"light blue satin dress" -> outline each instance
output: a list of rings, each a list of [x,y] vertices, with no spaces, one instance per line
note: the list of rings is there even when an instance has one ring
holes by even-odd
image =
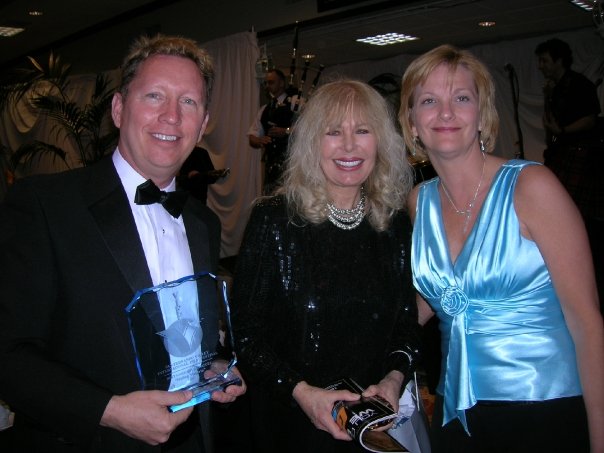
[[[574,344],[570,335],[548,271],[536,244],[522,236],[513,201],[513,195],[518,176],[523,168],[536,163],[512,159],[501,167],[494,179],[475,224],[455,263],[451,260],[444,226],[442,220],[437,178],[424,182],[419,190],[412,246],[412,262],[415,287],[436,313],[440,321],[443,358],[441,366],[441,377],[437,390],[445,399],[443,425],[458,417],[468,432],[464,411],[475,405],[478,400],[515,401],[539,401],[582,394],[577,369]]]

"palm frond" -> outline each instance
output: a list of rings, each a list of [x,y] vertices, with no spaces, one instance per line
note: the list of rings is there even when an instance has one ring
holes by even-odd
[[[27,96],[33,107],[44,113],[50,121],[50,132],[57,143],[69,143],[75,146],[82,164],[89,165],[104,156],[117,140],[117,130],[108,123],[108,114],[114,90],[108,77],[102,74],[97,74],[94,92],[89,102],[82,106],[72,100],[68,92],[70,65],[62,62],[60,56],[51,52],[47,63],[43,64],[32,57],[28,57],[29,66],[19,71],[11,78],[4,77],[0,85],[0,110],[9,104],[15,105],[22,97]],[[66,152],[59,147],[38,141],[22,146],[13,156],[17,163],[23,161],[28,163],[42,155],[56,153],[54,157],[62,160],[66,163]]]
[[[87,150],[86,155],[88,159],[88,164],[98,161],[103,157],[115,149],[119,135],[119,130],[113,126],[108,133],[101,135],[91,136],[87,142]]]
[[[28,56],[27,58],[31,67],[15,69],[11,74],[4,77],[0,88],[0,111],[11,105],[15,105],[28,93],[38,93],[41,83],[48,84],[55,88],[63,97],[68,84],[68,78],[70,71],[71,65],[61,63],[60,58],[51,52],[49,57],[48,63],[46,67],[40,63],[34,58]]]
[[[108,97],[112,98],[116,87],[109,86],[111,82],[108,77],[103,74],[97,74],[95,81],[95,89],[92,98],[92,104],[96,103],[99,99],[103,98]]]
[[[53,96],[41,96],[33,99],[34,106],[46,113],[48,117],[56,122],[60,127],[64,128],[64,132],[68,135],[73,136],[80,136],[84,126],[85,120],[82,113],[82,109],[75,103],[70,101],[66,101],[60,98]]]
[[[34,68],[36,70],[41,73],[45,73],[44,69],[33,57],[29,56],[28,55],[28,59]],[[52,52],[49,59],[50,60],[52,60]]]

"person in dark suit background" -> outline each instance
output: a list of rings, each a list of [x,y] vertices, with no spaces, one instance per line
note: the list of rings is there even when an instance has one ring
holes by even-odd
[[[212,452],[208,403],[170,413],[167,406],[184,403],[192,397],[191,391],[142,391],[124,310],[137,290],[199,272],[217,270],[220,244],[220,224],[215,214],[192,197],[188,197],[181,213],[158,204],[136,204],[138,186],[150,180],[159,188],[169,193],[175,190],[175,175],[204,132],[208,119],[208,106],[214,74],[210,57],[193,40],[159,35],[154,38],[140,37],[123,64],[121,84],[112,101],[112,117],[121,134],[114,154],[95,165],[61,174],[39,176],[18,181],[12,188],[0,210],[1,251],[0,256],[0,399],[5,400],[16,414],[14,425],[2,451],[179,452]],[[231,402],[245,391],[244,384],[213,393],[212,400],[224,403]],[[211,313],[199,315],[203,328],[205,320],[217,317]]]
[[[294,115],[289,97],[286,91],[286,81],[284,73],[277,69],[270,69],[265,76],[265,85],[271,101],[261,107],[254,122],[248,132],[249,145],[255,148],[261,148],[263,152],[264,170],[263,193],[268,196],[277,186],[283,172],[287,151],[289,134]]]
[[[183,164],[177,177],[177,186],[187,191],[193,196],[205,204],[207,203],[208,186],[217,182],[219,179],[227,177],[230,173],[230,169],[215,169],[208,151],[204,148],[200,146],[196,146]]]
[[[579,209],[587,229],[596,273],[597,285],[601,300],[600,309],[604,314],[604,305],[601,298],[604,293],[604,178],[602,177],[604,165],[604,133],[598,130],[598,122],[600,107],[596,85],[584,75],[571,69],[573,61],[573,53],[568,43],[555,37],[539,44],[534,51],[538,58],[538,67],[545,79],[544,90],[544,109],[543,122],[546,135],[547,148],[544,153],[544,162],[554,173],[569,193]]]
[[[208,152],[204,147],[196,146],[181,167],[177,180],[177,185],[188,191],[193,196],[201,201],[205,204],[207,200],[208,185],[216,182],[219,176],[214,173],[215,169]]]

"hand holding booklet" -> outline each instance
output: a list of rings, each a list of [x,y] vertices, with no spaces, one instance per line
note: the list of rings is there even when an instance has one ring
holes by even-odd
[[[339,401],[334,404],[332,415],[337,424],[343,429],[357,442],[368,451],[377,453],[394,452],[405,452],[409,451],[385,431],[376,429],[387,425],[394,420],[397,416],[390,404],[378,395],[374,397],[363,397],[357,401]],[[335,382],[325,388],[329,390],[347,390],[360,394],[365,390],[352,379],[346,378]]]

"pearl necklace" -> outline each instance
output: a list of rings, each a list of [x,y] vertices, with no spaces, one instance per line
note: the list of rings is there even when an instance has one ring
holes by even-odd
[[[446,196],[450,204],[454,210],[456,214],[461,215],[466,217],[465,219],[463,231],[465,233],[467,229],[472,211],[473,208],[483,181],[485,167],[486,161],[486,154],[482,152],[483,162],[480,179],[475,191],[472,199],[465,210],[458,209],[448,191],[442,179],[440,181],[441,185]]]
[[[338,208],[331,203],[327,203],[328,214],[327,216],[330,222],[340,229],[347,230],[351,230],[357,227],[362,221],[365,215],[365,204],[366,198],[362,189],[360,199],[354,208],[350,209],[344,209]]]

